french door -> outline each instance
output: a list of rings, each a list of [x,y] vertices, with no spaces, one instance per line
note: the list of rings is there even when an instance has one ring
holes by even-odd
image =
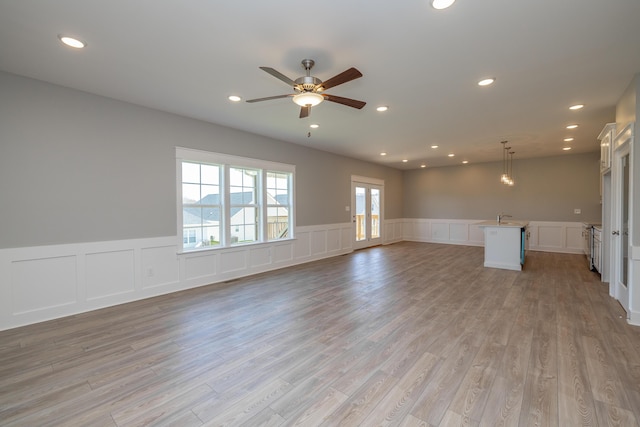
[[[613,200],[613,216],[611,236],[612,260],[611,264],[612,270],[611,278],[614,284],[614,296],[629,314],[629,292],[628,285],[629,281],[630,229],[630,178],[631,174],[630,147],[631,132],[622,132],[616,140],[612,170],[614,183]]]
[[[354,244],[354,249],[359,249],[381,244],[382,240],[383,198],[383,181],[360,177],[358,178],[352,178],[352,203],[351,208],[353,228]]]

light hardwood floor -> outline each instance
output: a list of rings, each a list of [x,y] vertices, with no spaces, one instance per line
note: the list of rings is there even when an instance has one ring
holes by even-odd
[[[136,426],[140,425],[355,426],[401,425],[406,426],[637,426],[640,419],[640,328],[627,325],[622,308],[607,295],[607,286],[588,268],[584,256],[530,252],[524,272],[483,268],[483,248],[404,242],[321,261],[7,331],[0,332],[0,426]]]

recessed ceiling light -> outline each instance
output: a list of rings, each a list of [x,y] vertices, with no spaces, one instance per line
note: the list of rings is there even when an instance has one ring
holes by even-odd
[[[408,161],[408,159],[403,159],[402,161],[403,163],[407,163]]]
[[[380,156],[385,156],[388,154],[386,152],[382,152],[381,151]]]
[[[241,97],[234,95],[230,95],[228,98],[229,100],[233,102],[237,102],[241,101]]]
[[[562,150],[566,151],[571,150],[571,147],[563,147]]]
[[[578,127],[578,124],[572,124],[565,127],[568,129],[574,129]]]
[[[448,157],[453,157],[456,155],[452,153],[450,153],[449,152]]]
[[[462,164],[467,164],[470,162],[468,160],[464,160],[463,162],[462,160]]]
[[[388,106],[380,106],[375,109],[379,112],[384,112],[388,110]]]
[[[421,164],[420,167],[422,168],[426,168],[426,164]]]
[[[86,45],[86,43],[78,39],[72,37],[61,35],[57,36],[61,42],[68,46],[78,49],[84,48]]]
[[[438,148],[440,146],[436,145],[431,145],[431,148],[434,149]]]
[[[570,142],[574,140],[574,138],[570,137],[566,138],[564,138],[564,142]]]
[[[575,104],[577,105],[573,105],[568,108],[571,110],[578,110],[583,108],[584,106],[584,104]]]
[[[310,128],[316,129],[319,128],[319,125],[317,124],[312,124],[311,123]]]
[[[485,78],[487,79],[480,80],[477,84],[480,86],[486,86],[490,85],[495,82],[495,78]]]
[[[440,10],[445,9],[451,6],[455,1],[456,0],[431,0],[431,4],[434,9]]]

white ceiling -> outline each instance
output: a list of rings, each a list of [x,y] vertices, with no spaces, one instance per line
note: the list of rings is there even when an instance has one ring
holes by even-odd
[[[508,140],[517,158],[563,155],[562,146],[572,145],[571,153],[599,150],[597,137],[604,124],[615,119],[615,104],[640,68],[640,0],[460,0],[443,12],[433,9],[427,0],[328,0],[307,3],[299,0],[175,0],[0,0],[0,70],[22,75],[307,146],[402,169],[458,164],[465,159],[473,163],[502,159],[500,140]],[[305,74],[299,62],[307,57],[317,62],[311,73],[323,81],[353,66],[365,76],[326,91],[330,94],[367,101],[362,111],[326,101],[312,110],[310,118],[298,119],[299,108],[288,98],[258,103],[232,103],[226,98],[233,93],[247,99],[291,93],[287,85],[257,67],[269,66],[294,79]],[[74,50],[59,43],[58,34],[77,36],[89,44],[82,50]],[[475,83],[486,76],[498,78],[493,86],[480,87]],[[580,112],[567,109],[576,102],[587,105]],[[379,114],[374,107],[388,104],[389,112]],[[564,129],[570,123],[581,124],[575,131]],[[569,136],[576,138],[569,145],[562,140]],[[314,131],[308,127],[314,122],[321,126]]]

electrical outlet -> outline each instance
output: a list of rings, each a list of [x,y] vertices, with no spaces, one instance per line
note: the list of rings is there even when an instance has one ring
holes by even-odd
[[[575,209],[574,210],[574,214],[581,214],[581,209],[577,208]]]

